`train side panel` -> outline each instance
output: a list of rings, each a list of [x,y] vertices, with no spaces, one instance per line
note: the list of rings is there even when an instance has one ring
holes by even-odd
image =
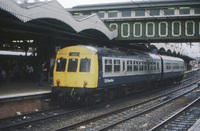
[[[99,63],[101,63],[100,66],[98,87],[114,86],[117,85],[134,84],[148,82],[153,81],[157,81],[161,80],[161,73],[162,69],[161,60],[160,56],[152,55],[152,59],[146,59],[130,58],[110,57],[102,56],[104,57],[99,57]]]

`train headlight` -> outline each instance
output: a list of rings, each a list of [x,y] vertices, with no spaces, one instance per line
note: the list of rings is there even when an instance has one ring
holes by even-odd
[[[57,81],[56,79],[57,85],[58,87],[60,83],[60,82],[59,78]]]
[[[88,84],[87,81],[84,81],[84,87]]]

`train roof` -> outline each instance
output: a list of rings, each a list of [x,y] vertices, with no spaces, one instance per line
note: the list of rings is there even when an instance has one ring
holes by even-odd
[[[162,56],[163,60],[166,61],[170,60],[171,61],[180,61],[178,62],[185,61],[183,59],[176,57],[166,56]]]
[[[150,55],[149,53],[141,51],[130,49],[132,50],[128,49],[122,49],[114,48],[98,47],[90,46],[78,45],[80,46],[88,49],[93,51],[97,54],[103,56],[107,56],[114,57],[112,56],[124,57],[128,58],[129,57],[134,57],[139,59],[143,58],[141,59],[152,59],[152,58],[156,59],[160,59],[160,57],[159,56],[154,54]]]
[[[132,57],[139,59],[160,59],[161,56],[164,59],[162,60],[169,61],[167,60],[174,61],[184,61],[181,58],[168,56],[154,54],[141,51],[132,49],[122,49],[101,47],[88,46],[82,45],[77,45],[85,48],[86,48],[93,51],[95,53],[102,56],[108,56],[112,57],[115,56],[120,57],[124,58],[122,57],[130,58],[128,57],[134,58]]]

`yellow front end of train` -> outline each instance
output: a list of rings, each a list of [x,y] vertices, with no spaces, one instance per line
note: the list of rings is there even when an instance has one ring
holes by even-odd
[[[54,87],[61,88],[71,88],[75,89],[86,88],[96,88],[98,84],[98,57],[96,53],[94,51],[84,47],[80,46],[70,46],[72,47],[67,47],[60,50],[57,53],[54,69],[54,77],[53,79]]]

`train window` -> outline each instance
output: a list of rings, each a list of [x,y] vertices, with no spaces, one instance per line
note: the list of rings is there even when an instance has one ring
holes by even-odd
[[[133,61],[129,60],[127,62],[127,72],[132,72],[132,62]]]
[[[154,62],[154,70],[156,70],[156,62]]]
[[[106,59],[105,62],[105,71],[106,73],[111,72],[112,72],[112,60],[110,59]]]
[[[114,60],[114,72],[120,72],[120,60]]]
[[[59,71],[64,72],[65,71],[66,63],[67,59],[65,59],[61,57],[61,59],[60,57],[57,61],[57,64],[56,71]]]
[[[157,62],[157,70],[159,70],[159,62]]]
[[[134,63],[134,71],[138,71],[138,61],[134,61],[135,65]]]
[[[90,72],[90,64],[91,60],[86,58],[87,59],[81,59],[80,64],[80,70],[78,71],[83,72]]]
[[[150,70],[153,70],[153,62],[150,62]]]
[[[76,72],[77,68],[78,59],[69,59],[68,68],[68,72]]]
[[[139,62],[139,70],[142,71],[143,69],[143,62]]]
[[[147,62],[144,62],[144,70],[147,70]]]

